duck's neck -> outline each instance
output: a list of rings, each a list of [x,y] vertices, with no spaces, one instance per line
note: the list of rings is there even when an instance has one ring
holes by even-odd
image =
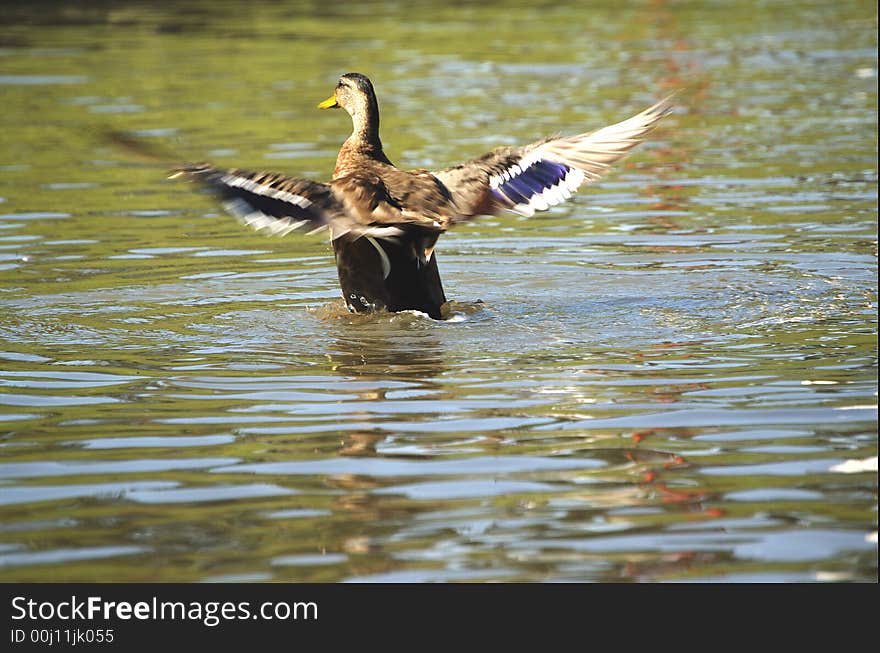
[[[352,114],[353,131],[341,147],[334,172],[334,177],[339,177],[356,171],[359,167],[359,160],[364,157],[384,163],[391,164],[384,153],[379,135],[379,115],[378,106],[375,98],[371,97]]]

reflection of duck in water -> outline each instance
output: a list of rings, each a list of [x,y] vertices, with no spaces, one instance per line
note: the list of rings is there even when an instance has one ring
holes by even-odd
[[[583,183],[595,180],[641,140],[671,108],[668,100],[661,101],[634,117],[591,133],[546,139],[520,147],[502,147],[465,163],[438,171],[404,171],[395,167],[384,153],[379,136],[379,110],[371,82],[361,74],[351,73],[341,76],[333,96],[320,104],[320,108],[342,107],[352,117],[353,131],[340,150],[331,183],[322,183],[270,173],[218,169],[208,164],[190,165],[178,169],[174,176],[185,173],[209,185],[223,198],[225,207],[249,226],[281,236],[301,227],[317,230],[329,227],[345,303],[352,312],[419,310],[436,319],[442,317],[441,307],[446,301],[437,267],[435,244],[442,233],[459,222],[478,216],[509,210],[528,216],[564,201]]]
[[[343,435],[338,455],[364,457],[377,456],[376,447],[393,432],[387,429],[387,421],[414,414],[412,410],[400,413],[414,398],[418,403],[425,399],[440,402],[445,397],[444,386],[438,381],[446,369],[446,352],[434,329],[426,328],[424,321],[416,316],[405,314],[374,320],[356,320],[360,324],[337,323],[328,334],[325,351],[332,371],[344,380],[344,391],[354,393],[361,408],[340,404],[337,419],[341,430],[349,423],[353,428]],[[408,457],[398,452],[390,457]]]
[[[426,328],[424,322],[415,316],[405,314],[375,321],[362,318],[346,318],[356,320],[358,324],[332,323],[333,330],[328,333],[325,354],[334,373],[361,382],[364,390],[371,390],[370,383],[376,383],[376,388],[393,389],[404,387],[429,385],[434,388],[435,379],[441,376],[446,369],[446,350],[432,329]],[[384,399],[382,395],[363,399]]]

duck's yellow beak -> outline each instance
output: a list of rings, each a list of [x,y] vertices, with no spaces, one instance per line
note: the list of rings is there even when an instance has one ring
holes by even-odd
[[[321,109],[335,108],[339,106],[335,94],[330,97],[317,105],[318,108]]]

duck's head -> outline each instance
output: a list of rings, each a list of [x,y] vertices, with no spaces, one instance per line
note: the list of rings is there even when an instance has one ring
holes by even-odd
[[[377,109],[375,94],[370,80],[364,75],[357,73],[348,73],[340,77],[333,95],[318,105],[319,109],[342,108],[355,120],[365,118]]]

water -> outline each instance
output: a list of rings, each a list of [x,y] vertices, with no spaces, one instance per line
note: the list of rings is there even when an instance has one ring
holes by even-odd
[[[64,7],[47,2],[4,8],[0,68],[4,109],[0,143],[0,581],[264,581],[877,581],[877,12],[872,2],[829,3],[599,4],[584,7],[363,3],[345,8],[315,4],[238,6],[196,1],[174,8],[127,2]],[[576,200],[528,220],[512,216],[481,219],[443,236],[437,250],[447,294],[459,302],[458,319],[440,324],[417,315],[349,316],[342,311],[330,247],[321,236],[271,239],[246,231],[186,182],[165,180],[164,168],[108,145],[106,130],[123,130],[187,160],[277,170],[325,180],[350,125],[340,113],[315,111],[342,72],[369,73],[378,88],[386,150],[401,166],[439,168],[507,143],[593,128],[627,117],[679,87],[679,108],[644,147]]]

